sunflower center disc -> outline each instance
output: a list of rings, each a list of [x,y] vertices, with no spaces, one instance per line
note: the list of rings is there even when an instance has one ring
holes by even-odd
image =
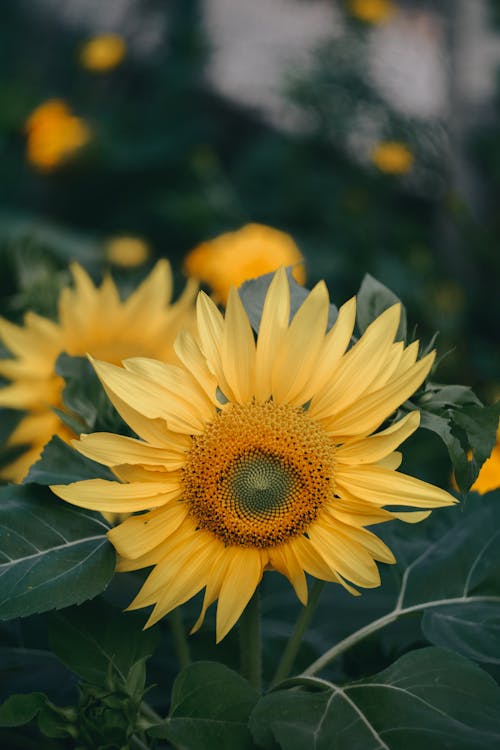
[[[212,532],[226,544],[264,548],[280,544],[304,532],[317,517],[321,507],[333,496],[334,446],[320,425],[308,418],[300,408],[268,402],[263,404],[231,405],[219,413],[202,434],[194,437],[183,471],[184,498],[188,502],[191,515],[199,527]]]

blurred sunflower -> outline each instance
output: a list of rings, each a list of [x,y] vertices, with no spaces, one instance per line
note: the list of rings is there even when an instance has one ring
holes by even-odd
[[[482,466],[478,476],[474,483],[471,487],[471,491],[475,491],[482,495],[500,488],[500,422],[497,433],[496,443],[489,457]]]
[[[342,306],[334,326],[326,333],[329,300],[323,281],[312,290],[290,323],[290,294],[284,269],[277,271],[267,293],[257,341],[237,292],[231,289],[225,319],[207,295],[199,293],[197,304],[199,342],[188,331],[179,334],[175,347],[183,368],[144,358],[125,360],[123,368],[97,361],[94,366],[111,400],[140,439],[105,433],[86,434],[72,444],[84,455],[113,468],[122,483],[95,479],[51,487],[58,496],[76,505],[102,511],[147,513],[131,516],[108,534],[120,556],[118,571],[154,567],[129,609],[155,605],[146,625],[150,625],[206,587],[201,614],[193,630],[201,626],[207,607],[217,599],[217,641],[221,640],[235,624],[267,569],[277,570],[289,579],[303,604],[308,597],[305,573],[340,584],[352,593],[359,593],[351,586],[376,587],[381,582],[375,561],[395,562],[390,549],[365,526],[397,518],[414,523],[426,517],[432,508],[456,502],[447,492],[397,471],[402,455],[395,450],[419,425],[419,413],[413,412],[379,432],[372,434],[422,383],[434,362],[434,352],[417,361],[418,341],[407,346],[394,340],[400,315],[399,304],[382,313],[347,352],[355,322],[355,298]],[[426,510],[401,512],[400,505]]]
[[[389,141],[378,144],[373,150],[371,156],[373,163],[380,171],[388,174],[401,175],[408,173],[412,169],[414,162],[414,156],[410,149],[403,143],[396,141]]]
[[[291,236],[284,232],[265,225],[250,223],[236,231],[224,233],[195,247],[186,257],[184,267],[188,275],[210,286],[217,301],[226,304],[230,287],[237,287],[247,280],[275,271],[281,266],[293,266],[292,274],[298,283],[303,284],[305,279],[304,259]]]
[[[27,144],[27,160],[43,172],[49,172],[67,159],[75,152],[87,144],[91,137],[90,129],[84,120],[74,115],[64,101],[57,99],[51,99],[38,106],[31,114],[26,122]]]
[[[61,394],[65,382],[55,373],[55,361],[63,351],[73,356],[82,356],[88,353],[114,363],[134,355],[152,356],[164,361],[174,360],[173,341],[182,325],[191,325],[194,320],[193,301],[197,286],[191,281],[177,303],[170,305],[172,293],[172,275],[168,262],[161,259],[149,275],[125,301],[121,301],[118,291],[111,277],[106,277],[100,287],[96,287],[84,269],[76,263],[70,266],[75,288],[67,287],[62,290],[59,300],[58,322],[53,321],[29,311],[25,316],[24,325],[18,326],[0,317],[0,339],[15,357],[0,360],[0,375],[12,382],[0,388],[0,406],[27,412],[7,441],[9,446],[26,446],[26,450],[16,459],[0,469],[2,479],[21,481],[32,464],[38,459],[45,444],[55,433],[68,442],[74,435],[54,412],[52,407],[62,408]]]
[[[127,51],[126,44],[123,38],[119,35],[110,33],[96,36],[86,41],[80,49],[79,60],[82,67],[92,72],[97,73],[106,72],[115,68],[122,63]]]

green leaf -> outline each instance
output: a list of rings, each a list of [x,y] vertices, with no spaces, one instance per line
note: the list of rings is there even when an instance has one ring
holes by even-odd
[[[425,392],[415,403],[421,411],[421,426],[436,433],[446,445],[452,462],[458,487],[463,492],[467,492],[478,476],[481,466],[489,456],[495,444],[500,412],[500,402],[489,406],[482,406],[473,393],[469,393],[458,386],[454,387],[446,386],[440,389],[435,386],[431,386],[432,393]],[[467,457],[472,451],[472,461]],[[452,397],[458,399],[453,402]]]
[[[258,333],[266,294],[275,273],[271,272],[254,279],[244,282],[239,288],[239,294],[248,316],[253,329]],[[287,274],[290,287],[290,321],[309,294],[311,292],[297,283],[293,277],[291,268],[287,268]],[[330,304],[327,329],[331,328],[337,317],[338,311],[336,305]]]
[[[116,480],[116,476],[106,467],[82,455],[70,445],[66,443],[57,436],[53,436],[45,447],[39,460],[32,465],[23,483],[33,483],[42,485],[59,484],[67,484],[81,480],[99,478],[110,480]]]
[[[387,669],[372,677],[342,687],[323,680],[299,678],[288,682],[292,685],[320,689],[316,693],[282,690],[264,696],[253,711],[250,721],[250,726],[258,746],[272,750],[278,745],[282,750],[302,750],[309,747],[321,750],[392,750],[441,750],[446,747],[455,750],[495,750],[500,746],[500,689],[489,675],[464,658],[447,651],[432,647],[414,651],[405,655]]]
[[[495,602],[484,601],[476,603],[461,604],[430,610],[425,613],[422,623],[422,629],[427,639],[437,646],[441,646],[458,652],[471,659],[481,662],[496,664],[500,664],[500,605]]]
[[[78,434],[82,432],[107,431],[128,435],[132,434],[131,430],[114,408],[99,380],[89,360],[85,357],[74,357],[62,352],[58,357],[55,367],[56,373],[65,379],[66,384],[62,394],[64,405],[70,413],[66,414],[60,410],[56,410],[58,414],[66,424]]]
[[[49,630],[50,643],[54,652],[63,663],[80,677],[90,683],[111,690],[125,690],[130,682],[131,695],[138,692],[138,680],[141,676],[134,667],[145,660],[153,653],[159,638],[159,632],[156,627],[143,631],[144,616],[133,613],[123,613],[103,601],[97,601],[55,613],[50,617]]]
[[[12,695],[0,706],[0,727],[6,727],[20,726],[30,722],[48,702],[47,696],[40,692],[33,692],[35,693]]]
[[[401,524],[391,524],[377,532],[394,552],[398,564],[391,568],[391,574],[399,576],[399,589],[395,592],[392,609],[332,646],[304,671],[308,675],[315,674],[368,636],[376,633],[403,616],[435,611],[443,612],[460,605],[463,615],[474,619],[478,606],[488,604],[489,624],[500,616],[500,491],[480,497],[475,494],[470,495],[466,503],[439,511],[417,528]],[[458,633],[447,645],[471,656],[477,648],[475,641],[466,642],[467,633],[457,621]],[[477,638],[481,638],[483,623],[478,622]],[[456,623],[451,619],[446,623],[450,631]],[[486,661],[482,653],[480,661]]]
[[[100,515],[69,505],[58,499],[48,490],[32,485],[0,487],[0,578],[2,582],[0,601],[0,619],[9,619],[68,606],[93,597],[105,589],[114,572],[115,554],[106,536],[108,526]]]
[[[382,312],[396,303],[401,303],[399,298],[388,288],[369,274],[365,274],[357,295],[357,324],[361,335],[366,329]],[[401,318],[396,336],[396,340],[400,340],[404,341],[406,337],[407,328],[405,307],[401,304]]]
[[[253,746],[248,724],[248,718],[252,709],[258,700],[258,694],[240,675],[221,664],[210,662],[197,662],[184,669],[177,678],[174,684],[169,718],[160,725],[152,727],[149,731],[152,736],[169,740],[174,744],[186,750],[207,750],[214,747],[218,750],[250,750]]]
[[[37,717],[40,730],[45,736],[56,738],[67,737],[72,731],[69,727],[69,721],[73,713],[72,709],[59,708],[52,703],[44,693],[34,692],[35,693],[11,695],[0,707],[0,728],[13,727],[25,725]]]

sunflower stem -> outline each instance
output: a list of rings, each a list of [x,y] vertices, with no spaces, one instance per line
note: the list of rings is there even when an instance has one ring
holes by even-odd
[[[316,580],[314,584],[306,606],[301,611],[297,619],[294,630],[287,643],[278,666],[271,685],[272,688],[278,683],[285,679],[289,675],[294,663],[305,633],[310,623],[317,606],[320,595],[325,585],[325,581]]]
[[[181,670],[191,664],[191,658],[190,649],[182,619],[180,608],[178,607],[170,613],[169,618],[170,629],[179,663]]]
[[[240,619],[239,627],[240,641],[240,649],[241,671],[243,676],[247,678],[250,683],[257,691],[261,692],[262,665],[260,627],[260,594],[258,587],[247,605]]]

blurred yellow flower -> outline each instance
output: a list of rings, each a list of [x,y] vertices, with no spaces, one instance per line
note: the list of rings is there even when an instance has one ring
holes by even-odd
[[[71,266],[74,288],[68,286],[62,290],[59,300],[58,321],[53,321],[29,311],[24,317],[24,325],[18,326],[0,317],[0,340],[14,357],[0,360],[0,375],[11,382],[0,388],[0,407],[22,410],[25,414],[8,440],[8,446],[24,446],[24,452],[15,460],[0,470],[0,478],[21,482],[30,467],[39,457],[46,442],[55,434],[68,441],[74,436],[54,412],[53,407],[62,408],[63,381],[55,372],[55,361],[63,351],[72,356],[83,356],[87,353],[116,364],[132,356],[154,357],[165,362],[175,362],[173,342],[181,327],[193,328],[194,324],[194,301],[197,285],[191,281],[175,304],[170,304],[172,293],[172,274],[168,262],[162,259],[143,282],[123,302],[111,277],[106,277],[100,287],[96,287],[84,269],[76,263]]]
[[[387,20],[392,16],[395,10],[395,6],[392,0],[348,0],[347,5],[351,15],[365,22],[374,24],[381,23]]]
[[[90,139],[90,131],[84,120],[73,115],[69,107],[63,100],[53,99],[47,101],[35,109],[26,122],[27,142],[27,159],[41,171],[50,171],[75,151],[86,144]]]
[[[79,58],[81,66],[90,71],[95,72],[105,72],[118,66],[124,59],[126,52],[126,45],[122,37],[116,34],[104,34],[95,37],[89,40],[82,46]]]
[[[231,286],[238,287],[245,281],[276,270],[281,266],[294,266],[292,274],[298,283],[303,284],[305,280],[304,259],[291,236],[286,233],[268,226],[253,223],[247,225],[236,231],[222,234],[212,240],[201,243],[188,254],[185,260],[185,270],[187,274],[210,286],[213,291],[214,298],[225,304]]]
[[[371,154],[372,161],[379,170],[385,173],[400,175],[408,173],[411,169],[414,161],[414,155],[406,145],[397,141],[387,141],[379,144],[374,148]]]
[[[483,494],[500,488],[500,421],[497,433],[497,440],[490,456],[484,463],[476,480],[470,490]]]
[[[141,237],[125,236],[120,236],[109,239],[106,244],[105,251],[106,258],[111,264],[126,268],[132,268],[143,264],[148,258],[150,254],[150,250],[148,245]]]

